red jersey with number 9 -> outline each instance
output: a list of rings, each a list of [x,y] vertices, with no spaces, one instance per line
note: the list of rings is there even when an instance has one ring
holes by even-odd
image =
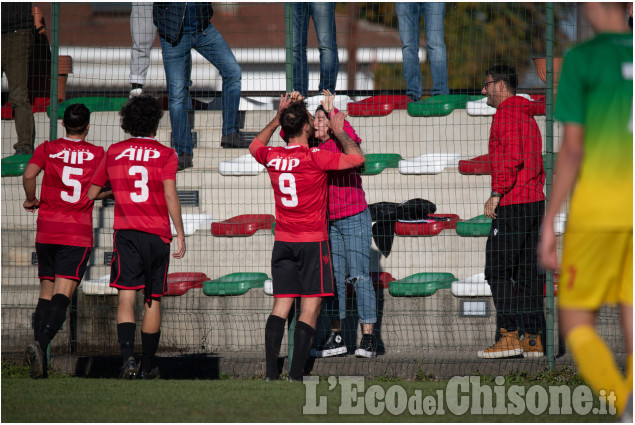
[[[275,240],[286,242],[316,242],[328,240],[327,213],[327,170],[335,170],[340,168],[340,159],[344,154],[331,152],[299,145],[293,145],[282,147],[261,147],[253,153],[254,158],[266,167],[269,175],[274,193],[276,208]]]
[[[93,247],[93,234],[92,217],[93,201],[88,199],[87,194],[94,173],[104,156],[104,149],[82,140],[75,140],[67,138],[62,138],[42,143],[36,149],[29,163],[34,164],[44,170],[44,176],[42,181],[40,199],[40,207],[38,212],[36,242],[40,243],[87,247]]]
[[[115,215],[113,229],[118,230],[135,230],[158,235],[168,244],[172,239],[168,211],[163,184],[165,180],[176,180],[178,161],[176,153],[173,149],[166,147],[153,138],[132,138],[110,146],[105,157],[94,176],[92,183],[103,187],[107,181],[111,182],[115,203]]]

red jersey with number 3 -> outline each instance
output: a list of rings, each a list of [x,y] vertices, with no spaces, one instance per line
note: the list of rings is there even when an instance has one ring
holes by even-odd
[[[153,138],[132,138],[110,146],[105,157],[94,176],[92,183],[103,187],[107,181],[111,182],[115,203],[114,230],[135,230],[158,235],[167,243],[172,240],[172,236],[166,199],[163,184],[165,180],[176,180],[176,176],[178,164],[177,156],[174,150],[163,145]]]
[[[93,232],[92,217],[93,201],[88,199],[87,194],[94,173],[104,156],[104,149],[82,140],[76,140],[65,138],[61,138],[56,140],[44,142],[37,147],[29,163],[34,164],[44,170],[40,196],[40,207],[38,212],[36,242],[41,243],[85,247],[93,247]]]
[[[269,175],[274,193],[276,208],[275,240],[286,242],[318,242],[328,240],[327,213],[327,170],[335,170],[340,168],[340,159],[343,154],[308,147],[301,145],[293,145],[282,147],[261,147],[253,153],[254,159],[266,167]]]

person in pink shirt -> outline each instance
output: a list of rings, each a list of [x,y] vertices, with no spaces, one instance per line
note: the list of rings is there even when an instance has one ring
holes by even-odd
[[[355,287],[358,312],[363,331],[362,339],[355,353],[357,357],[376,358],[377,346],[376,338],[373,332],[377,320],[376,307],[376,296],[370,275],[370,254],[372,238],[372,222],[362,185],[362,180],[358,168],[330,171],[328,178],[328,199],[329,231],[332,253],[332,261],[337,290],[337,297],[325,300],[325,312],[333,312],[336,308],[340,311],[338,317],[331,319],[331,330],[322,343],[312,354],[316,357],[329,357],[347,353],[347,347],[342,336],[342,320],[346,318],[346,284],[350,282]],[[315,139],[320,149],[335,152],[342,152],[342,145],[329,128],[328,123],[330,115],[339,113],[333,106],[334,96],[327,90],[323,90],[325,99],[317,109],[314,118]],[[362,141],[351,125],[346,120],[344,130],[359,146]]]

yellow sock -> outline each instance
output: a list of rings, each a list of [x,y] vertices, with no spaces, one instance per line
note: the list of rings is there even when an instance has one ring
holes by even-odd
[[[597,395],[601,389],[608,393],[614,391],[616,398],[616,409],[619,416],[624,410],[631,388],[626,386],[626,381],[617,368],[612,353],[606,345],[591,326],[585,325],[576,327],[568,334],[566,341],[571,350],[579,372],[586,382]]]

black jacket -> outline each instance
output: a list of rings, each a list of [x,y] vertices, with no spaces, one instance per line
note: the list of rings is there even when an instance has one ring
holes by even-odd
[[[183,26],[187,5],[187,3],[169,2],[155,2],[153,5],[153,21],[158,30],[159,36],[174,46],[178,44],[182,36]],[[197,24],[198,30],[203,30],[210,25],[210,20],[213,15],[213,9],[211,3],[196,3],[198,23]]]
[[[18,30],[32,29],[34,25],[33,17],[31,11],[32,3],[28,2],[19,3],[15,2],[2,2],[1,7],[1,12],[2,16],[1,21],[1,32],[5,33]]]

